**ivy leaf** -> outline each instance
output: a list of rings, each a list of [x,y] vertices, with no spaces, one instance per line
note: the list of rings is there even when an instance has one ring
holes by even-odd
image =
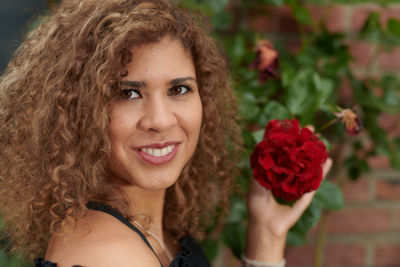
[[[316,193],[315,198],[318,204],[320,204],[324,209],[333,210],[338,210],[344,207],[344,200],[342,192],[340,188],[336,185],[325,179],[324,179]]]

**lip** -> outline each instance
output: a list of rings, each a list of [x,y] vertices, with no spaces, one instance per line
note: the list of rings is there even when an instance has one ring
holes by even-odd
[[[177,154],[180,143],[178,142],[164,142],[162,143],[155,143],[147,145],[134,147],[134,150],[144,162],[145,162],[152,165],[161,165],[166,164],[170,162],[174,159]],[[148,154],[142,151],[141,152],[141,148],[154,148],[161,149],[170,145],[174,145],[174,147],[172,151],[166,155],[164,156],[156,157]]]

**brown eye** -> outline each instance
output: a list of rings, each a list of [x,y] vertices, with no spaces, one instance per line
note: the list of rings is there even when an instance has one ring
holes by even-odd
[[[125,89],[120,92],[120,96],[124,99],[128,100],[133,99],[139,98],[140,96],[140,95],[139,91],[132,89]]]
[[[182,95],[186,94],[186,93],[191,91],[190,87],[186,86],[177,86],[170,88],[168,92],[168,95]]]

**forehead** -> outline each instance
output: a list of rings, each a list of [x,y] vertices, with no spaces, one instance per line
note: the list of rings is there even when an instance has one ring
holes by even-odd
[[[175,78],[179,76],[195,76],[195,68],[192,56],[189,50],[185,48],[180,40],[178,39],[167,36],[157,42],[144,44],[132,47],[130,50],[132,56],[131,61],[126,65],[127,74],[126,79],[132,78],[139,79],[153,79],[157,77]]]

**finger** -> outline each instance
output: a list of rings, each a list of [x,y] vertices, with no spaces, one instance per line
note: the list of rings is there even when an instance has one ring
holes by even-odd
[[[305,194],[299,199],[296,201],[292,208],[293,208],[292,218],[296,221],[310,204],[317,190],[315,190]],[[323,169],[323,177],[325,177],[329,171],[331,167],[333,162],[331,158],[328,158],[322,167]]]
[[[328,158],[325,162],[322,167],[323,169],[323,177],[326,177],[327,173],[328,173],[332,166],[333,162],[331,158]]]
[[[310,204],[316,192],[317,191],[313,191],[305,194],[299,199],[296,201],[292,207],[291,220],[293,224],[297,221],[306,209]]]
[[[312,125],[306,125],[305,127],[312,131],[313,132],[315,132],[315,127]]]

